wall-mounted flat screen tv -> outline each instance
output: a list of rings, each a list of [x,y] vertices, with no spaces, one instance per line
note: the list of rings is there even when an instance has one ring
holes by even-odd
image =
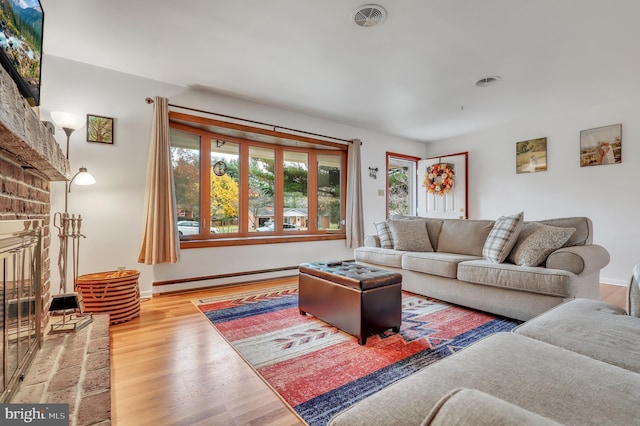
[[[40,104],[40,89],[42,45],[44,14],[39,0],[0,0],[0,61],[16,83],[21,93],[33,107]]]

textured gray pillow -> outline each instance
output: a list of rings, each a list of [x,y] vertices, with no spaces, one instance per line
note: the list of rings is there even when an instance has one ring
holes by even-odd
[[[428,233],[425,220],[389,220],[388,223],[393,240],[393,248],[397,250],[421,252],[433,252]]]
[[[537,266],[545,262],[548,256],[554,251],[562,247],[566,243],[576,230],[575,228],[566,228],[550,226],[535,222],[531,222],[526,225],[521,232],[515,245],[509,255],[509,260],[516,265],[525,266]]]
[[[392,237],[387,221],[383,221],[379,222],[373,222],[377,232],[380,242],[382,248],[393,249],[393,241]]]
[[[496,221],[485,242],[482,253],[484,258],[494,263],[503,263],[516,243],[522,227],[523,219],[523,212],[510,216],[502,216]]]

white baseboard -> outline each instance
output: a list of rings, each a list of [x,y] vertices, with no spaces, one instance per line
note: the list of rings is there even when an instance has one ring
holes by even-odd
[[[624,287],[628,286],[629,282],[629,281],[618,280],[600,277],[600,283],[603,284],[615,285]]]

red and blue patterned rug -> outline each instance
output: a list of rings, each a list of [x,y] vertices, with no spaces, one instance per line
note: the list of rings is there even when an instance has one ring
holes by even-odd
[[[325,425],[333,415],[391,384],[418,371],[426,366],[459,350],[492,333],[511,330],[521,322],[467,309],[403,291],[402,324],[399,334],[388,331],[368,338],[366,345],[359,345],[356,338],[316,318],[299,314],[297,286],[286,285],[274,288],[203,299],[193,301],[230,344],[295,411],[310,425]]]

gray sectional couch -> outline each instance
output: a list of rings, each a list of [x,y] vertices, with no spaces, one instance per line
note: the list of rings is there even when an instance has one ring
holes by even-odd
[[[593,224],[588,217],[559,218],[526,223],[519,214],[519,222],[511,217],[509,233],[496,229],[503,220],[472,220],[413,218],[397,218],[376,224],[378,234],[365,237],[365,246],[355,249],[354,256],[357,263],[399,272],[403,275],[403,289],[415,293],[488,312],[525,321],[562,303],[577,298],[599,299],[599,272],[610,260],[607,250],[593,243]],[[488,241],[497,235],[505,240],[497,255],[488,250]]]
[[[329,422],[330,426],[381,425],[556,425],[640,425],[640,318],[626,315],[624,310],[601,302],[588,299],[577,299],[563,304],[525,323],[510,333],[496,333],[388,387],[340,413]]]

